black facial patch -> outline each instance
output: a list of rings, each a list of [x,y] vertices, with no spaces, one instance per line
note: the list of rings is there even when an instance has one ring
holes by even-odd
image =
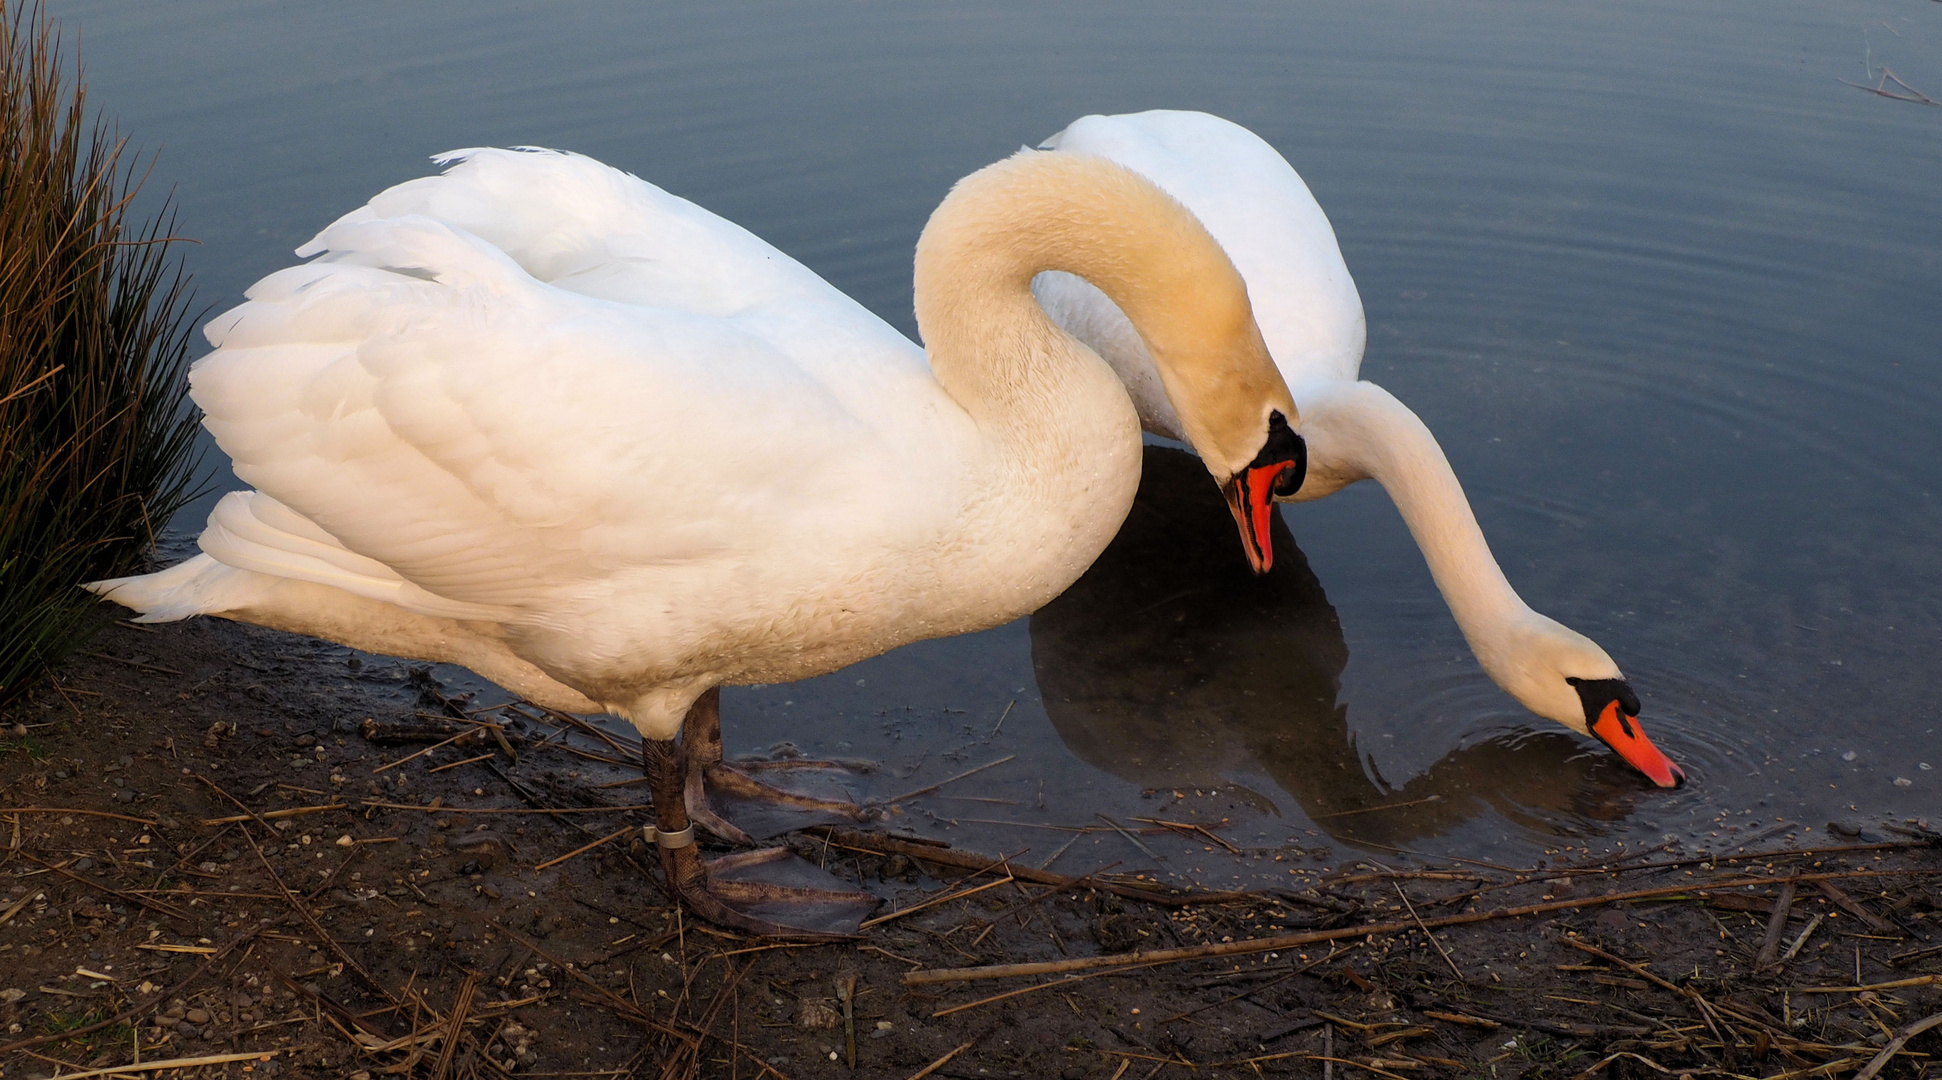
[[[1307,468],[1307,450],[1305,442],[1290,426],[1283,414],[1276,410],[1270,413],[1267,437],[1262,448],[1248,468],[1252,470],[1290,461],[1294,467],[1282,471],[1276,478],[1273,490],[1273,495],[1285,497],[1294,494],[1305,480]]]
[[[1566,681],[1576,689],[1584,708],[1588,727],[1594,724],[1609,704],[1616,702],[1620,708],[1619,721],[1627,736],[1635,735],[1630,720],[1639,714],[1641,706],[1639,699],[1624,679],[1587,680],[1567,676]]]

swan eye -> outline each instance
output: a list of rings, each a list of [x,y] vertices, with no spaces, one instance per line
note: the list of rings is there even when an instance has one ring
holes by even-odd
[[[1289,425],[1284,415],[1275,409],[1270,413],[1267,433],[1262,448],[1248,468],[1249,473],[1257,469],[1269,468],[1286,463],[1292,467],[1281,468],[1274,474],[1271,489],[1275,497],[1290,497],[1299,490],[1306,477],[1307,467],[1307,450],[1305,442]]]
[[[1567,676],[1565,681],[1577,691],[1585,710],[1588,723],[1594,723],[1608,705],[1616,702],[1626,717],[1636,717],[1641,710],[1641,704],[1636,694],[1624,679],[1583,679]]]

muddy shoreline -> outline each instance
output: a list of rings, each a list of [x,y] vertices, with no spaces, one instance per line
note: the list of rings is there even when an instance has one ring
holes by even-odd
[[[1110,874],[1066,886],[1005,879],[1004,852],[950,852],[952,862],[996,866],[982,873],[924,858],[937,842],[808,829],[781,838],[803,856],[886,897],[882,920],[853,941],[805,946],[749,940],[686,921],[670,906],[631,830],[646,822],[645,789],[618,771],[627,749],[540,717],[421,752],[477,706],[404,664],[349,662],[338,647],[211,619],[151,628],[110,627],[48,687],[0,720],[0,1076],[26,1077],[172,1060],[167,1077],[541,1076],[938,1077],[1375,1076],[1849,1076],[1895,1045],[1878,1076],[1921,1077],[1942,1049],[1942,1027],[1894,1040],[1942,1007],[1942,854],[1913,822],[1875,822],[1816,851],[1723,857],[1679,849],[1560,858],[1548,866],[1424,865],[1338,852],[1327,864],[1296,846],[1246,856],[1289,863],[1288,886],[1197,902]],[[1221,844],[1217,822],[1140,826],[1193,834]]]

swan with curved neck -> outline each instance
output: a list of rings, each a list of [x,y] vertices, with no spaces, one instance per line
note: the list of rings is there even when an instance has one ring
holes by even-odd
[[[642,733],[665,869],[682,896],[706,917],[756,931],[790,930],[733,907],[734,898],[776,901],[697,857],[687,804],[699,790],[690,768],[712,746],[718,686],[804,679],[913,641],[996,626],[1034,610],[1074,582],[1110,540],[1135,497],[1141,454],[1138,417],[1113,370],[1035,304],[1030,282],[1044,270],[1071,272],[1105,289],[1143,334],[1185,431],[1234,508],[1249,556],[1265,567],[1271,497],[1300,483],[1298,413],[1252,319],[1245,286],[1219,246],[1180,204],[1126,168],[1090,155],[1028,151],[961,180],[934,213],[916,249],[914,297],[927,355],[805,268],[738,227],[634,178],[573,154],[476,150],[448,155],[449,171],[387,190],[299,250],[320,258],[269,276],[206,331],[216,349],[193,369],[193,397],[249,490],[224,497],[199,540],[204,553],[167,571],[90,586],[153,621],[210,613],[410,658],[461,663],[545,706],[621,715]]]
[[[1463,490],[1434,436],[1413,412],[1382,387],[1356,379],[1367,335],[1362,306],[1326,217],[1297,173],[1272,147],[1243,127],[1203,113],[1159,111],[1133,115],[1084,117],[1040,146],[1110,157],[1151,180],[1187,205],[1218,239],[1246,280],[1269,348],[1303,412],[1309,478],[1288,501],[1317,499],[1362,479],[1375,479],[1390,495],[1424,555],[1440,591],[1483,669],[1526,709],[1600,739],[1660,787],[1683,784],[1684,772],[1653,746],[1638,724],[1639,701],[1608,654],[1591,640],[1530,608],[1513,589],[1492,555]],[[1036,292],[1058,321],[1101,353],[1125,381],[1148,430],[1176,439],[1184,429],[1138,335],[1109,299],[1081,279],[1050,273],[1037,283]]]

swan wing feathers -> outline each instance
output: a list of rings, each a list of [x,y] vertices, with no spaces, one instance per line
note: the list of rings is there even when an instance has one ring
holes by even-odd
[[[600,590],[616,576],[682,572],[750,560],[806,530],[840,538],[892,516],[884,474],[898,464],[881,435],[898,377],[927,371],[917,349],[854,303],[827,304],[797,282],[749,296],[735,316],[589,297],[538,281],[508,251],[425,213],[389,218],[359,211],[331,226],[306,248],[323,258],[270,275],[205,331],[216,348],[191,371],[192,394],[239,476],[262,493],[213,516],[204,549],[231,564],[347,588],[429,614],[494,619]],[[934,392],[903,417],[917,423],[941,411]]]
[[[1150,179],[1195,213],[1224,248],[1247,282],[1257,323],[1291,390],[1317,380],[1355,380],[1366,341],[1364,310],[1328,219],[1295,169],[1269,144],[1243,126],[1200,112],[1158,110],[1138,114],[1084,117],[1042,143],[1041,147],[1108,157]]]
[[[845,294],[750,232],[690,202],[584,155],[529,147],[517,149],[473,148],[447,152],[433,159],[448,168],[441,174],[407,181],[381,193],[297,251],[301,257],[324,252],[333,229],[356,222],[422,216],[445,223],[485,242],[539,281],[588,295],[703,314],[732,315],[755,307],[802,300],[856,306]]]

